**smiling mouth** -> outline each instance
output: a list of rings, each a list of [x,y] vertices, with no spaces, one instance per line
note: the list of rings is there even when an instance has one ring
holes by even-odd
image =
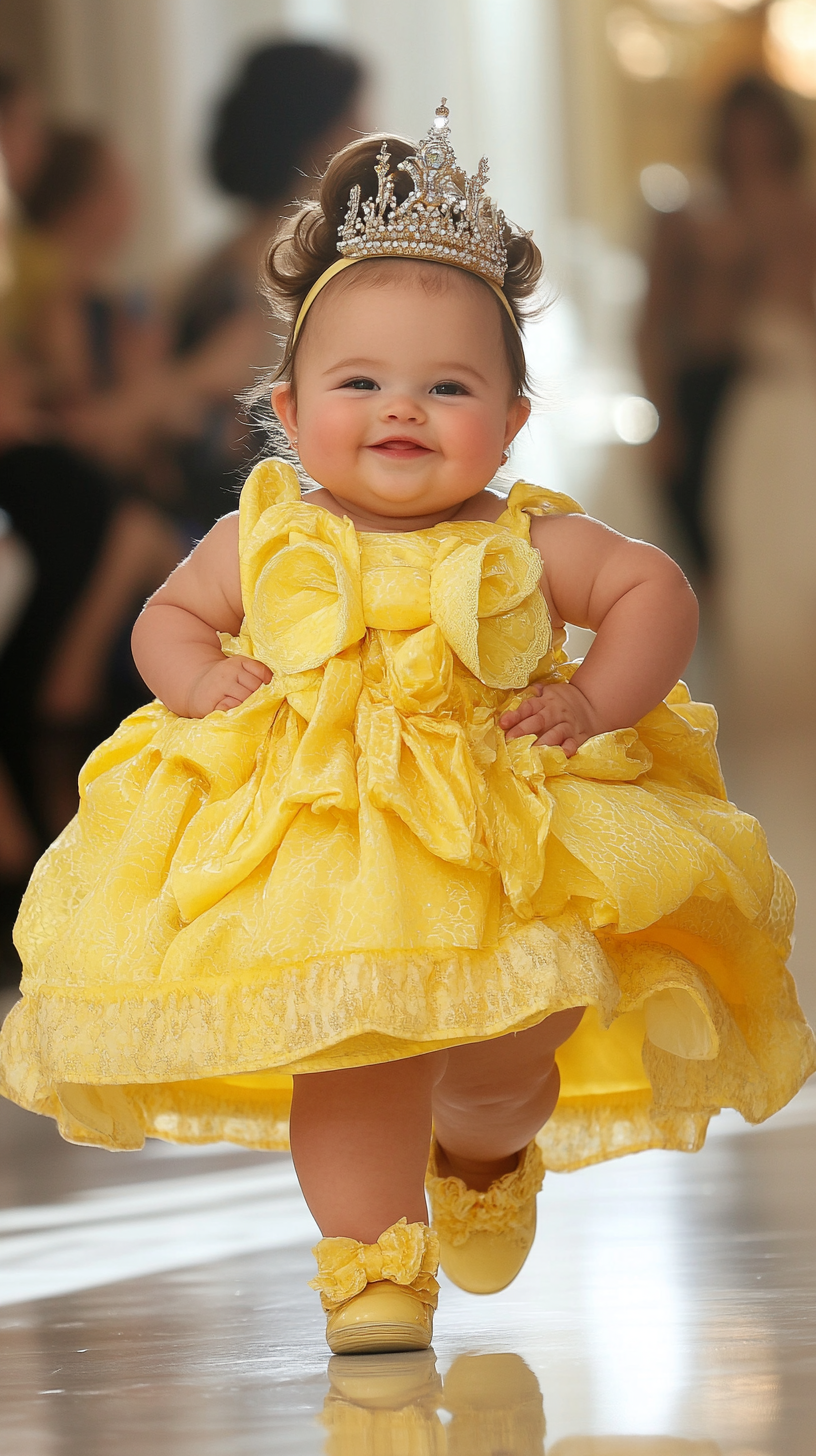
[[[411,439],[394,437],[367,447],[376,453],[390,458],[403,459],[418,458],[422,455],[431,453],[428,448]]]

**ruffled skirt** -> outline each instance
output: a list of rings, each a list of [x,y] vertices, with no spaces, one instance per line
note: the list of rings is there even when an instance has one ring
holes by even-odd
[[[816,1067],[813,1042],[786,969],[795,900],[788,879],[770,859],[761,827],[726,800],[716,756],[714,710],[691,702],[682,686],[635,728],[592,738],[573,757],[495,732],[495,713],[472,714],[468,730],[367,699],[341,657],[326,666],[335,688],[315,698],[277,681],[232,712],[189,722],[154,703],[135,714],[92,756],[82,775],[80,812],[40,862],[23,903],[16,935],[24,966],[23,997],[2,1027],[0,1089],[21,1105],[53,1116],[67,1139],[115,1148],[138,1148],[146,1135],[189,1143],[225,1139],[253,1147],[286,1147],[292,1075],[376,1063],[504,1035],[572,1006],[588,1007],[580,1027],[558,1054],[563,1088],[557,1111],[538,1137],[548,1167],[566,1169],[646,1147],[696,1149],[712,1114],[727,1105],[760,1122],[784,1104]]]

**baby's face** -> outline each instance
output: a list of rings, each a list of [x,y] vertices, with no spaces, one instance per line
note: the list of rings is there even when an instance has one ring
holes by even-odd
[[[312,306],[296,362],[296,399],[289,385],[277,386],[272,400],[307,472],[342,503],[377,516],[416,517],[444,512],[476,494],[493,478],[507,446],[529,414],[529,402],[511,396],[510,376],[502,337],[498,304],[486,286],[452,268],[394,262],[365,279],[363,263],[351,287],[346,282],[356,267],[330,283]]]

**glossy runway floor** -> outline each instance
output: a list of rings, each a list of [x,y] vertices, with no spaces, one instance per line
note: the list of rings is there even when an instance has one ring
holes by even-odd
[[[317,1297],[305,1286],[313,1271],[309,1248],[315,1233],[287,1160],[224,1149],[182,1153],[154,1142],[141,1154],[114,1155],[62,1145],[49,1123],[0,1102],[0,1385],[0,1446],[5,1456],[427,1456],[708,1456],[813,1456],[816,1451],[816,1085],[762,1129],[747,1130],[735,1113],[719,1118],[701,1155],[647,1154],[544,1182],[538,1239],[522,1277],[502,1295],[480,1301],[443,1285],[433,1356],[328,1360]]]

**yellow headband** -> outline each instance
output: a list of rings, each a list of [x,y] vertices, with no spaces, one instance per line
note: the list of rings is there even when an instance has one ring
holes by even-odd
[[[324,271],[309,291],[299,311],[293,331],[292,346],[296,343],[308,312],[317,297],[327,284],[342,271],[355,264],[371,260],[367,258],[349,258],[341,257]],[[461,269],[482,280],[494,293],[504,307],[517,331],[519,327],[507,298],[502,290],[489,279],[469,269]],[[390,252],[389,257],[408,257],[417,262],[416,256]],[[446,262],[442,266],[462,267],[458,263]]]

